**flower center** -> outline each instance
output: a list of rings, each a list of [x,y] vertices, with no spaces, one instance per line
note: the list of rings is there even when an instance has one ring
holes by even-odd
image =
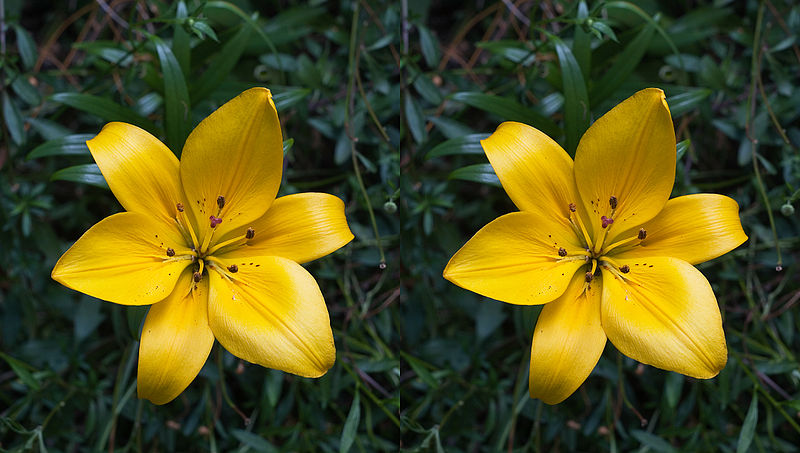
[[[613,242],[608,241],[610,231],[613,227],[619,201],[616,196],[611,196],[609,200],[610,211],[600,216],[600,230],[591,235],[584,223],[575,203],[570,203],[568,218],[570,224],[582,245],[583,249],[579,251],[570,251],[560,246],[556,251],[556,261],[561,262],[583,260],[586,264],[585,281],[588,288],[598,271],[598,266],[621,278],[630,271],[630,267],[626,265],[620,265],[608,254],[613,250],[620,251],[639,246],[647,237],[647,231],[642,227],[634,236],[619,238],[615,238]]]
[[[232,278],[232,274],[238,273],[239,268],[235,263],[227,266],[215,256],[246,245],[251,240],[255,237],[255,230],[250,226],[244,234],[221,242],[214,242],[213,237],[217,227],[222,223],[221,211],[225,204],[225,197],[220,195],[217,199],[218,210],[216,214],[209,216],[208,223],[209,230],[201,243],[198,239],[194,226],[189,220],[182,203],[177,203],[174,220],[185,241],[185,248],[176,244],[175,248],[170,247],[166,248],[166,257],[163,261],[191,260],[195,268],[193,274],[194,282],[200,282],[208,269],[214,269],[227,278]],[[176,255],[176,249],[187,251]]]

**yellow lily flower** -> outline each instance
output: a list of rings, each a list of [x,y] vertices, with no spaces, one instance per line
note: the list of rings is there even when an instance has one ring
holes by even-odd
[[[675,179],[676,142],[669,109],[663,91],[651,88],[638,92],[598,119],[580,140],[574,162],[557,143],[538,130],[521,123],[505,122],[481,144],[503,187],[520,211],[504,215],[484,226],[450,259],[443,276],[457,286],[506,303],[525,305],[544,304],[533,334],[529,381],[530,396],[551,404],[560,403],[575,391],[595,367],[608,339],[621,353],[648,365],[704,379],[716,376],[728,360],[719,307],[708,281],[693,265],[715,258],[741,245],[747,238],[741,227],[737,202],[725,196],[712,194],[687,195],[668,200]]]
[[[250,362],[306,377],[321,377],[335,362],[335,348],[326,305],[315,279],[299,264],[325,256],[353,240],[346,221],[343,202],[335,196],[319,193],[304,193],[275,198],[280,184],[283,160],[281,127],[269,89],[253,88],[239,94],[202,121],[187,138],[180,161],[155,137],[134,125],[111,122],[87,144],[111,190],[126,211],[112,215],[95,224],[60,258],[52,272],[52,278],[70,288],[106,301],[126,305],[151,305],[140,336],[137,394],[157,404],[167,403],[181,393],[198,374],[210,352],[215,338],[231,353]]]

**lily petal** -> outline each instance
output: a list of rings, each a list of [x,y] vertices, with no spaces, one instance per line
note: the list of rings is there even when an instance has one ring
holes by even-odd
[[[173,290],[182,270],[192,262],[188,259],[180,260],[180,256],[191,253],[178,230],[152,217],[136,212],[123,212],[107,217],[93,226],[69,249],[63,254],[52,271],[52,278],[65,286],[103,300],[125,305],[143,305],[152,304],[166,298]],[[169,247],[175,251],[175,257],[169,260],[166,251]]]
[[[494,299],[513,304],[528,305],[547,303],[563,294],[576,270],[587,263],[572,254],[582,254],[583,248],[566,218],[554,216],[542,216],[526,211],[519,211],[499,217],[482,228],[451,258],[444,271],[444,278],[463,288]],[[563,248],[570,255],[562,259],[559,255],[559,248]]]
[[[129,212],[138,212],[161,218],[170,223],[175,215],[176,205],[183,195],[180,184],[178,159],[163,143],[146,131],[134,125],[118,122],[107,123],[98,135],[86,143],[110,188],[121,205]]]
[[[237,272],[224,276],[217,270],[210,270],[209,322],[215,337],[230,352],[238,357],[253,363],[305,377],[318,377],[324,374],[335,362],[335,348],[327,310],[323,297],[315,280],[301,265],[287,259],[273,256],[248,258],[249,261],[232,261],[223,256],[219,259],[227,266],[234,264],[238,266]]]
[[[577,203],[577,192],[574,184],[572,159],[555,141],[537,129],[521,123],[513,122],[503,122],[491,136],[480,142],[505,191],[520,210],[528,210],[548,215],[557,213],[565,217],[569,216],[568,208],[570,203]]]
[[[353,236],[347,224],[342,200],[335,196],[322,193],[300,193],[277,198],[265,215],[248,225],[256,232],[254,238],[247,241],[247,247],[239,247],[226,255],[233,258],[256,256],[279,256],[301,263],[311,261],[327,255],[340,248],[352,240]],[[244,228],[233,233],[228,236],[243,236],[247,232]]]
[[[600,308],[601,304],[601,282],[597,279],[584,291],[585,284],[584,275],[576,272],[567,290],[560,298],[544,306],[537,321],[532,342],[529,382],[530,396],[551,405],[559,403],[576,391],[589,375],[599,360],[606,343],[606,336],[601,324]]]
[[[188,268],[183,271],[173,292],[163,301],[152,306],[147,315],[142,331],[139,350],[137,388],[139,398],[147,399],[156,404],[165,404],[177,397],[194,379],[204,365],[214,343],[214,336],[208,324],[208,279],[204,279],[197,283],[192,282],[192,270]]]
[[[198,239],[202,242],[207,234],[211,233],[209,219],[212,215],[223,220],[216,228],[215,237],[222,237],[228,232],[255,220],[263,215],[275,199],[281,179],[283,152],[280,122],[269,90],[262,88],[252,88],[242,93],[222,106],[202,121],[192,132],[186,141],[180,163],[180,177],[199,232]],[[220,211],[217,199],[224,196],[224,206]]]
[[[630,271],[624,275],[624,281],[603,267],[602,323],[609,340],[624,354],[643,363],[697,378],[707,379],[717,375],[727,362],[727,351],[720,313],[714,294],[706,278],[696,269],[685,261],[673,258],[660,257],[631,260],[617,260],[620,265],[629,265]]]
[[[576,184],[585,209],[589,214],[593,232],[601,231],[601,216],[611,217],[610,198],[617,197],[617,207],[607,239],[615,240],[615,234],[650,220],[662,209],[670,194],[674,181],[676,161],[676,148],[673,124],[663,91],[652,87],[638,92],[615,107],[600,118],[586,131],[577,148],[574,167]]]
[[[646,229],[646,238],[637,246],[619,252],[619,257],[636,258],[652,256],[667,256],[681,259],[692,264],[698,264],[720,256],[734,249],[747,240],[747,236],[743,231],[738,213],[739,207],[735,200],[722,195],[712,194],[695,194],[670,199],[659,214],[641,227]],[[637,227],[621,237],[637,235]]]

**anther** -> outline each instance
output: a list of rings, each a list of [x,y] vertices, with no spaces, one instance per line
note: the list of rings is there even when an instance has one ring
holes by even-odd
[[[238,266],[235,264],[233,264],[227,267],[227,268],[231,273],[235,273],[238,272]]]
[[[180,212],[184,212],[184,206],[183,204],[179,202],[176,206],[178,211]]]
[[[210,224],[211,228],[215,228],[218,224],[222,223],[222,219],[211,215],[210,217],[209,215]]]
[[[567,255],[567,250],[562,247],[563,248],[559,248],[558,253],[559,256],[564,257]]]
[[[194,282],[200,282],[202,278],[202,274],[199,272],[194,272],[193,277]]]
[[[569,210],[572,212],[576,212],[576,207],[575,203],[570,203],[569,206]]]
[[[639,240],[643,240],[646,238],[647,234],[646,230],[643,228],[641,228],[638,233],[638,238]]]
[[[172,257],[176,254],[175,253],[174,249],[170,248],[167,248],[166,253],[167,256]]]
[[[225,197],[220,195],[217,199],[217,203],[220,210],[221,209],[224,207],[225,201]]]
[[[614,222],[613,218],[609,218],[605,216],[601,216],[601,226],[602,228],[606,228]]]
[[[249,227],[246,232],[246,236],[245,234],[246,239],[253,239],[255,234],[255,232],[253,228],[251,227]]]
[[[612,210],[617,208],[618,199],[614,196],[611,196],[609,200],[609,203]]]
[[[586,272],[585,277],[585,282],[589,283],[590,282],[593,280],[593,273],[591,272]]]
[[[625,264],[626,265],[622,265],[619,269],[622,273],[627,273],[631,270],[630,269],[629,265]]]

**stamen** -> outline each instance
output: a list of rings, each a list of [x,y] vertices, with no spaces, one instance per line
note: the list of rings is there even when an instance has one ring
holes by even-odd
[[[197,248],[199,241],[198,241],[191,224],[188,220],[184,211],[184,205],[179,202],[176,206],[178,213],[175,220],[184,238],[191,241],[193,248]]]
[[[231,273],[235,273],[238,272],[238,266],[235,264],[233,264],[227,267],[227,268]]]
[[[170,248],[167,248],[166,253],[166,254],[168,257],[172,257],[175,256],[175,252],[174,249]]]
[[[611,196],[609,202],[611,209],[614,210],[617,208],[618,199],[614,196]]]
[[[179,202],[176,206],[178,211],[180,212],[184,212],[184,206],[183,204]]]
[[[246,232],[246,235],[245,235],[248,240],[254,238],[255,232],[253,228],[251,227],[249,227]]]
[[[200,282],[202,278],[202,274],[200,272],[196,272],[193,274],[193,278],[194,282]]]
[[[609,218],[605,216],[601,216],[601,227],[605,229],[606,228],[614,222],[613,218]]]
[[[569,208],[570,212],[576,212],[576,204],[574,203],[569,203]]]
[[[211,215],[210,217],[209,215],[210,224],[211,228],[216,228],[217,225],[221,223],[222,223],[222,219],[218,217]]]
[[[626,273],[630,272],[630,268],[629,265],[625,264],[626,265],[622,265],[619,269],[622,273]]]
[[[217,203],[220,210],[224,207],[225,201],[225,197],[220,195],[217,199]]]
[[[643,228],[641,228],[638,233],[638,238],[639,240],[643,240],[646,238],[647,234],[646,230]]]
[[[586,283],[590,283],[593,279],[594,274],[591,272],[586,272],[585,277],[585,281]]]
[[[564,257],[567,255],[567,250],[562,247],[563,248],[559,248],[558,253],[559,256]]]
[[[593,249],[593,244],[587,230],[583,224],[581,220],[581,216],[576,213],[576,207],[575,203],[570,203],[569,206],[570,213],[569,216],[570,223],[573,225],[574,229],[579,230],[583,236],[588,249]]]

